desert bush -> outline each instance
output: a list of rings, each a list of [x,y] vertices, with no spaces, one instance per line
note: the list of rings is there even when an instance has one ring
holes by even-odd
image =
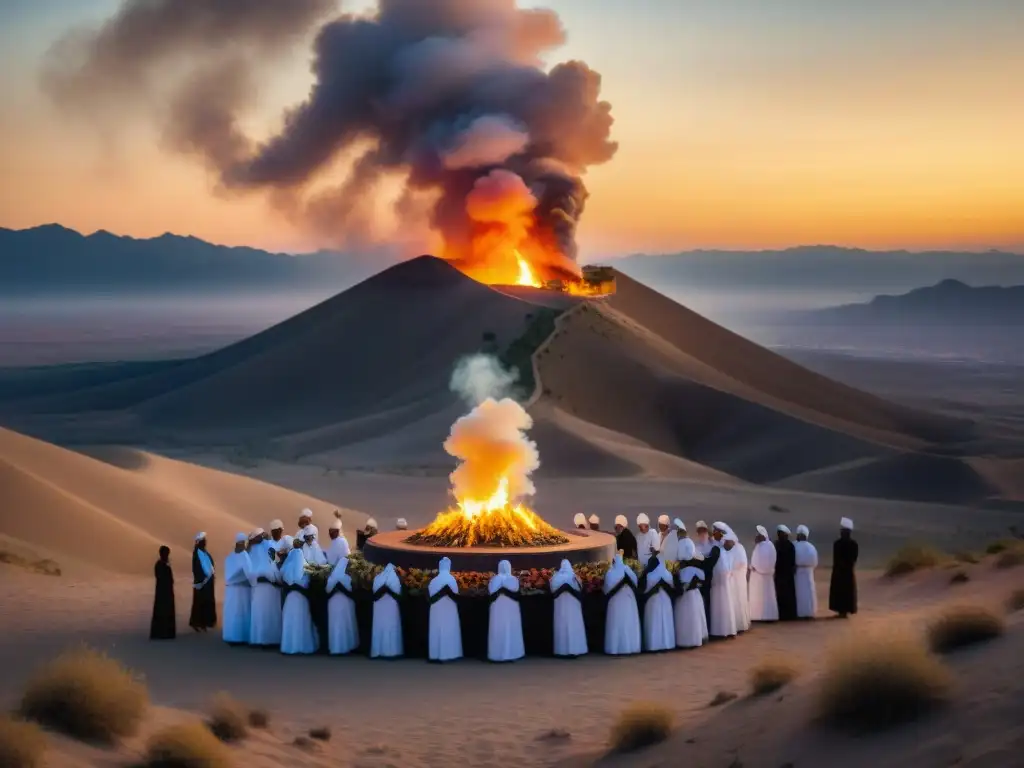
[[[968,574],[961,570],[957,570],[952,576],[950,580],[950,584],[959,584],[966,583],[970,580]]]
[[[947,653],[964,647],[995,638],[1003,634],[1005,627],[1003,617],[987,607],[971,605],[961,605],[945,608],[928,626],[928,638],[932,650],[938,653]]]
[[[940,659],[930,652],[918,638],[905,634],[894,634],[885,636],[855,636],[833,647],[827,655],[823,673],[820,678],[816,704],[818,717],[827,724],[856,731],[879,730],[915,719],[946,701],[951,680],[949,672]]]
[[[331,728],[325,726],[312,729],[308,732],[309,737],[315,740],[325,742],[330,740],[332,735]]]
[[[986,554],[991,555],[998,555],[1005,551],[1016,548],[1019,544],[1018,540],[1005,538],[991,542],[986,548]]]
[[[1018,588],[1009,595],[1006,601],[1006,607],[1008,612],[1014,612],[1024,610],[1024,588]]]
[[[202,723],[193,722],[171,726],[154,734],[147,742],[144,768],[230,768],[231,762],[227,749]]]
[[[270,719],[270,715],[266,710],[258,709],[249,710],[248,717],[248,723],[250,727],[258,729],[265,729],[269,727]]]
[[[0,766],[7,768],[41,768],[46,747],[45,736],[39,727],[32,723],[13,719],[7,716],[0,716]]]
[[[750,670],[750,676],[751,689],[754,696],[758,696],[770,694],[782,688],[794,679],[798,673],[797,667],[781,657],[770,657],[763,660]]]
[[[1024,564],[1024,547],[1015,547],[1004,551],[999,554],[995,562],[995,567],[1001,569],[1017,567]]]
[[[629,752],[664,741],[669,736],[674,718],[671,711],[662,705],[651,703],[637,703],[629,706],[621,712],[612,728],[610,742],[612,750],[616,752]]]
[[[148,700],[148,693],[142,681],[118,662],[96,651],[84,648],[62,654],[42,667],[30,678],[21,700],[19,711],[23,717],[78,739],[109,743],[135,733],[144,715]]]
[[[964,564],[976,564],[980,562],[980,557],[975,553],[968,551],[960,551],[953,554],[955,561]]]
[[[932,547],[925,545],[909,544],[904,546],[891,557],[886,568],[886,575],[892,577],[908,574],[923,569],[935,567],[941,564],[945,559],[944,555]]]
[[[209,705],[207,712],[207,726],[215,737],[224,742],[235,742],[244,739],[249,731],[247,725],[250,714],[247,707],[236,701],[229,695],[222,692],[214,696]]]

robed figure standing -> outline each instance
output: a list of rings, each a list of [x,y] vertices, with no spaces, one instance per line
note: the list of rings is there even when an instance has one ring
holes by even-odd
[[[640,585],[644,598],[643,643],[645,651],[655,652],[673,649],[676,643],[672,595],[674,588],[674,580],[656,551],[650,558]]]
[[[751,624],[749,604],[748,581],[747,577],[749,565],[748,557],[744,546],[736,536],[736,541],[731,550],[732,568],[731,574],[735,615],[738,634],[750,630]]]
[[[150,639],[156,640],[171,639],[176,638],[176,620],[173,572],[169,561],[170,549],[166,546],[161,546],[159,550],[159,559],[154,566],[154,572],[156,584],[150,635]]]
[[[633,570],[625,565],[621,554],[616,554],[610,567],[604,578],[603,589],[607,599],[605,637],[605,653],[611,655],[630,655],[640,653],[642,649],[641,627],[636,593],[637,577]]]
[[[829,596],[829,610],[838,614],[840,618],[845,618],[850,614],[857,614],[857,589],[855,568],[859,553],[859,545],[852,537],[853,523],[851,519],[843,517],[841,521],[840,537],[833,544],[833,562]]]
[[[217,614],[214,590],[214,581],[215,573],[212,559],[207,550],[206,533],[200,532],[195,538],[192,560],[193,592],[192,606],[189,623],[195,632],[204,632],[217,625]]]
[[[818,564],[818,557],[816,549],[809,540],[809,530],[807,526],[801,524],[797,529],[797,541],[794,546],[796,571],[795,582],[797,617],[803,619],[810,619],[815,617],[818,603],[815,580],[815,571]]]
[[[559,570],[552,575],[549,585],[554,598],[553,619],[553,641],[554,655],[561,657],[576,657],[588,654],[588,648],[586,632],[582,609],[582,588],[580,582],[568,560],[563,558]]]
[[[778,525],[777,530],[777,538],[775,543],[776,559],[774,579],[779,617],[781,621],[791,621],[797,619],[795,575],[796,567],[796,556],[794,544],[790,539],[791,531],[786,525]]]
[[[373,603],[371,645],[371,658],[396,658],[402,656],[404,648],[400,607],[399,602],[402,589],[400,580],[393,564],[388,563],[382,572],[376,576],[373,582]]]
[[[223,607],[222,634],[223,640],[230,644],[248,644],[251,632],[251,607],[252,603],[251,584],[252,563],[246,545],[249,537],[243,532],[236,535],[235,551],[228,555],[225,561],[225,593]]]
[[[715,546],[719,556],[713,568],[711,581],[709,635],[715,638],[733,637],[738,633],[734,593],[734,580],[732,576],[733,561],[730,550],[735,543],[735,534],[728,530],[721,541],[716,541]]]
[[[705,578],[704,570],[697,565],[695,544],[688,538],[681,538],[679,542],[679,557],[681,565],[676,577],[678,595],[674,608],[676,647],[685,648],[700,647],[709,637],[705,610],[700,588]]]
[[[299,538],[293,540],[293,548],[287,555],[281,570],[285,598],[282,613],[282,635],[280,645],[281,653],[291,655],[316,653],[319,646],[319,635],[312,618],[308,593],[310,582],[310,576],[305,569],[306,561],[302,552]]]
[[[456,660],[463,656],[461,626],[458,608],[455,598],[459,591],[457,582],[451,571],[451,559],[444,556],[439,562],[438,573],[428,584],[428,596],[430,603],[428,628],[428,660],[438,662]]]
[[[615,521],[616,549],[622,553],[624,559],[637,559],[637,540],[633,533],[629,530],[627,518],[623,515],[617,515]]]
[[[488,587],[490,601],[488,631],[488,660],[496,662],[505,662],[517,660],[525,656],[525,652],[519,596],[520,585],[517,577],[512,574],[510,561],[502,560],[499,564],[497,573],[491,578]]]
[[[258,545],[250,549],[252,597],[249,641],[251,645],[266,648],[278,647],[281,643],[283,619],[282,614],[282,596],[283,582],[280,569],[276,560],[276,546],[284,546],[284,542],[264,541],[262,545]]]
[[[775,546],[768,538],[767,530],[759,524],[750,562],[749,598],[749,611],[751,621],[762,622],[773,622],[779,620],[779,615],[774,578],[777,554]]]
[[[348,654],[359,646],[359,635],[355,603],[352,596],[352,581],[348,571],[348,556],[341,556],[336,560],[325,587],[328,597],[328,640],[329,652],[334,655]]]

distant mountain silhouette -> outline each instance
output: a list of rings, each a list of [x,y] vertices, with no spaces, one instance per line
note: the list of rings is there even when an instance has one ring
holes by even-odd
[[[884,325],[896,324],[935,325],[980,325],[1013,326],[1024,325],[1024,285],[972,287],[957,280],[948,279],[931,286],[916,289],[900,295],[880,295],[866,303],[846,305],[797,313],[805,319],[817,323],[855,325],[861,324]]]
[[[148,239],[118,236],[102,230],[87,236],[55,224],[20,230],[0,229],[0,296],[102,292],[152,292],[254,290],[321,288],[343,288],[387,266],[387,261],[324,251],[300,255],[272,253],[253,248],[218,246],[193,237],[168,234]]]
[[[1024,255],[996,251],[976,252],[931,251],[927,252],[875,251],[819,245],[798,247],[783,250],[743,251],[698,250],[669,255],[634,255],[615,261],[615,266],[631,276],[651,284],[669,284],[694,288],[745,288],[769,291],[811,289],[846,290],[859,293],[876,293],[904,291],[952,278],[973,285],[1024,285]]]

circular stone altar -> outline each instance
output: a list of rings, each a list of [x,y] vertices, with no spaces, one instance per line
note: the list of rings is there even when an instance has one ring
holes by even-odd
[[[437,568],[439,560],[446,556],[450,558],[453,571],[495,572],[500,560],[508,560],[515,571],[536,568],[558,568],[562,560],[566,559],[574,565],[579,564],[610,561],[616,552],[616,538],[611,534],[591,530],[576,529],[560,532],[570,539],[568,543],[548,546],[528,547],[459,547],[425,546],[405,542],[415,531],[389,531],[376,534],[364,543],[363,554],[368,562],[379,565],[393,564],[398,567],[429,570]]]

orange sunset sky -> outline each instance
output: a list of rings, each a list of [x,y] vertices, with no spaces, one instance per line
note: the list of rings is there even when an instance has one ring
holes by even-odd
[[[668,252],[694,248],[770,248],[822,243],[878,248],[1024,249],[1024,3],[1019,0],[803,0],[550,0],[540,4],[558,10],[570,38],[556,58],[580,58],[603,74],[603,96],[613,104],[618,155],[586,176],[591,195],[578,237],[584,260],[634,252]],[[256,197],[218,198],[200,165],[162,151],[155,125],[134,115],[114,116],[104,133],[59,115],[38,88],[39,59],[56,38],[77,25],[98,23],[118,6],[111,0],[5,0],[0,6],[0,178],[0,227],[23,228],[53,221],[87,232],[102,228],[121,234],[152,236],[171,231],[222,243],[295,251],[335,245],[292,226]],[[255,134],[268,134],[279,123],[283,107],[301,100],[309,89],[308,46],[304,46],[270,83],[249,123]],[[366,9],[370,2],[346,2],[346,9]]]

